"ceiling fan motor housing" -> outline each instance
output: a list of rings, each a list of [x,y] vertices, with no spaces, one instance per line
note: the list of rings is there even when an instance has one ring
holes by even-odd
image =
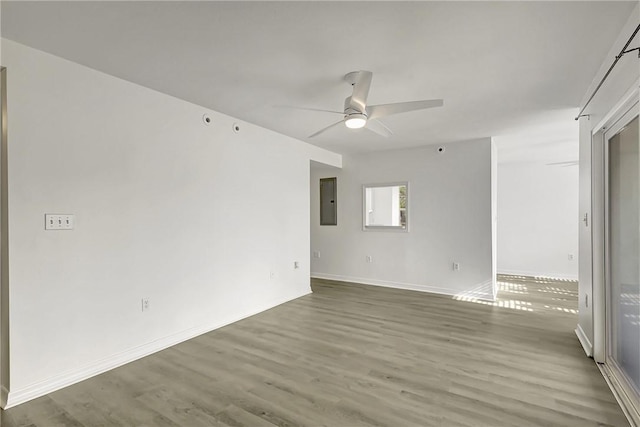
[[[366,111],[360,111],[352,106],[352,97],[350,96],[345,99],[344,108],[344,114],[347,115],[355,113],[364,114],[366,115]]]
[[[345,103],[344,112],[345,116],[344,120],[345,126],[351,129],[356,129],[361,128],[365,126],[367,122],[367,116],[365,111],[359,111],[353,108],[351,104],[352,97],[350,96],[345,99]]]

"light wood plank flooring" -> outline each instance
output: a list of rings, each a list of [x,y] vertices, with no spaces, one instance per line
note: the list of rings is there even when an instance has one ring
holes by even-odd
[[[501,275],[501,290],[497,303],[470,301],[423,293],[319,280],[311,281],[314,293],[88,380],[3,412],[2,426],[310,426],[629,426],[593,361],[585,356],[573,332],[577,321],[577,283]]]

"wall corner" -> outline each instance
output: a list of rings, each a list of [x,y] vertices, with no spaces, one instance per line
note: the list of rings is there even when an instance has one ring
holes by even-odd
[[[498,289],[497,278],[497,224],[497,200],[498,196],[497,192],[498,186],[498,153],[496,144],[493,138],[490,138],[491,172],[491,222],[491,233],[492,267],[492,281],[493,295],[494,301],[497,296]]]

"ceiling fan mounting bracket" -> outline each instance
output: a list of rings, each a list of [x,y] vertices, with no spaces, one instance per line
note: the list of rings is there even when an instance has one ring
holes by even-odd
[[[357,77],[358,76],[360,72],[358,71],[354,71],[349,73],[348,73],[344,76],[344,80],[353,86],[354,85],[355,85]]]

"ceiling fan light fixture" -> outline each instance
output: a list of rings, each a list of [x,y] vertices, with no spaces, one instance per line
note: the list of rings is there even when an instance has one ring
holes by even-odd
[[[355,113],[347,116],[345,120],[345,127],[352,129],[357,129],[362,128],[366,125],[367,119],[367,115],[360,113]]]
[[[364,128],[383,137],[390,137],[394,133],[378,119],[388,116],[420,110],[443,106],[443,99],[422,100],[373,105],[368,105],[367,100],[372,79],[371,71],[360,70],[349,73],[345,76],[345,80],[352,88],[352,94],[345,99],[343,113],[331,110],[296,107],[305,110],[328,112],[338,114],[344,114],[342,119],[312,134],[309,138],[315,137],[343,123],[349,129],[357,129]]]

